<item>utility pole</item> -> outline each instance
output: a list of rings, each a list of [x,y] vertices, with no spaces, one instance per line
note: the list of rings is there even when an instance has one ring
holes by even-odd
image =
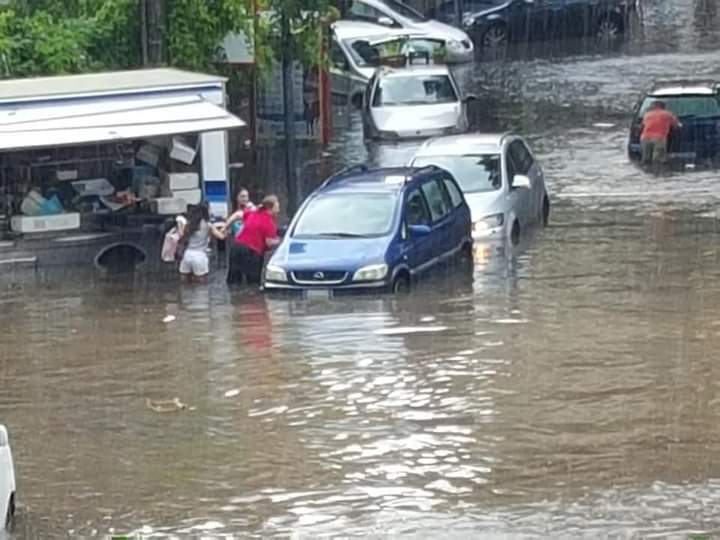
[[[156,66],[162,64],[164,59],[164,49],[163,45],[164,41],[164,0],[143,0],[144,15],[141,20],[144,24],[145,31],[144,46],[147,49],[143,51],[144,56],[143,58],[146,64]]]
[[[298,181],[296,167],[294,90],[293,69],[292,40],[290,24],[286,14],[281,14],[282,53],[282,77],[284,113],[285,149],[285,170],[288,199],[287,212],[290,218],[298,206]]]
[[[454,0],[455,20],[455,24],[458,28],[462,28],[463,18],[463,0]]]

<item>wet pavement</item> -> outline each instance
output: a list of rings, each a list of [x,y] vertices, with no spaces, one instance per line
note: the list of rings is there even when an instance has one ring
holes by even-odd
[[[720,346],[720,188],[718,171],[687,171],[652,177],[628,163],[624,149],[628,115],[640,88],[662,77],[720,77],[719,53],[706,50],[688,3],[675,2],[681,28],[669,24],[658,3],[648,3],[647,40],[639,53],[521,60],[474,69],[474,83],[488,87],[486,125],[525,132],[544,166],[552,200],[551,226],[528,236],[518,247],[481,252],[472,286],[449,274],[424,284],[409,298],[380,297],[319,301],[276,299],[225,287],[220,276],[208,286],[188,288],[166,279],[56,275],[38,278],[5,275],[0,300],[0,418],[9,426],[14,446],[21,506],[16,538],[86,536],[135,531],[165,535],[234,535],[240,537],[558,538],[651,537],[720,533],[720,371],[715,357]],[[343,134],[332,150],[338,165],[367,158],[379,164],[403,163],[412,152],[412,144],[364,149],[357,131]],[[146,400],[168,400],[178,397],[189,408],[163,414],[148,408]],[[672,44],[650,40],[665,28],[674,28]]]

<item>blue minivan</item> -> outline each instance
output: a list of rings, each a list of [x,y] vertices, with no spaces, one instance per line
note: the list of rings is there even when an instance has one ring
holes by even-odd
[[[461,190],[450,173],[438,167],[369,169],[362,164],[345,170],[331,177],[307,198],[293,219],[283,240],[268,262],[263,275],[263,287],[265,291],[304,290],[330,295],[330,291],[351,290],[385,290],[396,293],[407,291],[413,280],[435,267],[453,260],[472,260],[472,225],[470,211]]]

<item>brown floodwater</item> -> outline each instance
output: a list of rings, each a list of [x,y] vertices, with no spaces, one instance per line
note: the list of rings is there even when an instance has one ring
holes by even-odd
[[[407,298],[375,297],[320,301],[274,298],[243,289],[227,290],[220,271],[208,286],[182,287],[172,278],[85,275],[75,269],[36,276],[3,275],[0,291],[0,419],[10,430],[17,470],[19,517],[14,538],[82,537],[135,532],[151,536],[449,538],[642,538],[720,533],[720,241],[718,171],[687,170],[654,177],[628,164],[624,149],[628,112],[641,88],[657,77],[720,77],[719,53],[705,50],[687,1],[672,9],[648,1],[648,36],[672,33],[676,46],[627,54],[514,60],[502,65],[476,67],[470,79],[488,90],[487,124],[525,132],[543,164],[553,203],[550,227],[527,236],[517,248],[496,247],[478,256],[472,285],[451,273],[423,283]],[[332,151],[346,161],[367,158],[379,164],[404,163],[413,145],[364,148],[356,128],[342,135]],[[146,403],[176,398],[188,408],[158,413]]]

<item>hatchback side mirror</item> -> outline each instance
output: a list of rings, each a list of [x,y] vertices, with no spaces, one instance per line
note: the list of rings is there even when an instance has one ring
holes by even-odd
[[[431,230],[430,226],[426,225],[410,225],[409,228],[410,236],[414,238],[418,238],[430,235],[432,231]]]
[[[391,18],[386,16],[382,16],[377,19],[377,23],[383,26],[392,27],[396,25],[395,21]]]
[[[529,177],[525,175],[518,174],[514,176],[512,185],[513,189],[531,189],[531,182]]]

